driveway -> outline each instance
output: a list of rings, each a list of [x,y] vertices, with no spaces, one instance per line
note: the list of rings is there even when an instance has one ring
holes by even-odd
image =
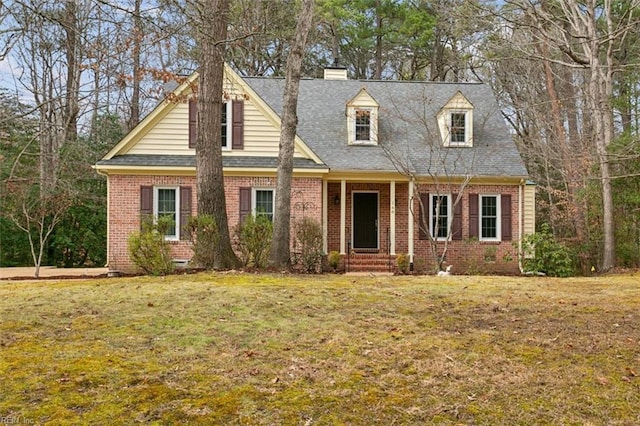
[[[88,278],[101,276],[105,276],[108,272],[108,268],[59,268],[52,266],[42,266],[40,269],[40,278],[51,278],[84,277]],[[0,268],[0,280],[21,279],[34,279],[35,267],[8,267],[6,268]]]

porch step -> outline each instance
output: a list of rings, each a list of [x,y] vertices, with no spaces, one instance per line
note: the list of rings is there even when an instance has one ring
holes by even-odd
[[[355,253],[344,259],[345,272],[394,272],[396,268],[395,261],[395,256],[384,254]]]

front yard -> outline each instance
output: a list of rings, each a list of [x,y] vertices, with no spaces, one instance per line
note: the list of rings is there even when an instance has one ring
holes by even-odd
[[[347,424],[640,424],[640,274],[568,279],[504,277],[405,277],[264,275],[203,273],[198,275],[42,282],[0,282],[0,423],[51,424]]]

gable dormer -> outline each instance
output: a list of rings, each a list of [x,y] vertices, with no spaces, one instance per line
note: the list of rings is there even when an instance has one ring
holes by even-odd
[[[440,111],[437,116],[438,125],[443,145],[451,147],[473,147],[473,114],[474,106],[459,90],[445,105]]]
[[[348,144],[353,145],[378,145],[378,116],[379,104],[367,91],[364,87],[346,105]]]

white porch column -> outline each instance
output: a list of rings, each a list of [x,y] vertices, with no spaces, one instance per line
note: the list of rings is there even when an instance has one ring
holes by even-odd
[[[414,194],[414,181],[410,179],[408,187],[408,251],[409,259],[411,270],[413,270],[414,256],[414,219],[412,211],[413,198]]]
[[[391,255],[396,255],[396,201],[395,203],[396,195],[396,188],[395,181],[391,181],[390,184],[390,237],[389,241],[390,245],[389,250]]]
[[[328,254],[328,202],[329,204],[328,195],[328,182],[325,180],[323,180],[322,185],[322,224],[323,246],[323,250],[325,254]]]
[[[346,181],[341,179],[340,209],[340,253],[344,255],[346,252]]]

